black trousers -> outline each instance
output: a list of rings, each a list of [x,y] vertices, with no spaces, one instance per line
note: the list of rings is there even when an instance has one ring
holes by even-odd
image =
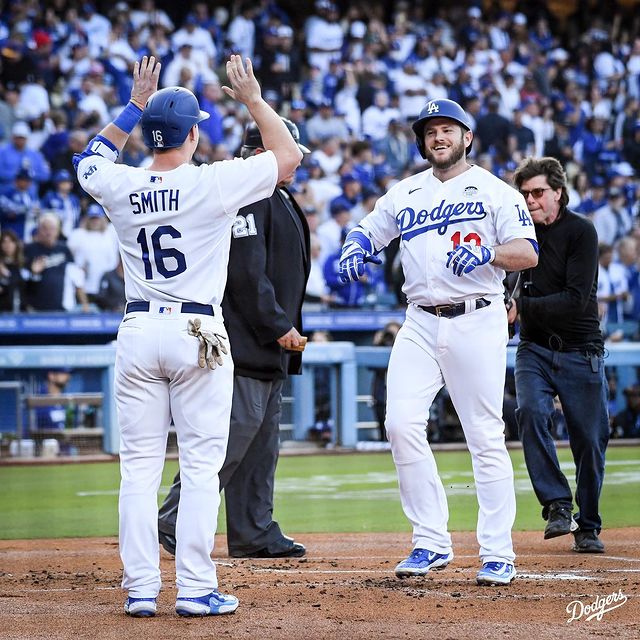
[[[279,452],[279,431],[283,380],[265,381],[235,375],[227,455],[219,475],[220,490],[224,490],[226,512],[228,548],[230,552],[250,553],[277,544],[284,538],[279,526],[273,519],[274,478]],[[159,511],[159,529],[163,532],[174,536],[181,487],[179,471],[172,486]]]

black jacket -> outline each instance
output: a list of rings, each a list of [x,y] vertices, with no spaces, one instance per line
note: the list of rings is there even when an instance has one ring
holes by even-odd
[[[310,239],[309,230],[304,214],[286,189],[277,188],[271,197],[240,209],[233,228],[229,262],[228,279],[222,306],[225,323],[229,336],[236,375],[265,380],[284,378],[289,374],[299,373],[301,368],[301,353],[287,352],[276,342],[294,326],[302,334],[302,305],[310,268]]]
[[[581,349],[589,345],[602,346],[603,341],[599,325],[597,299],[598,249],[598,237],[593,224],[585,218],[565,209],[551,225],[534,225],[539,244],[539,259],[537,267],[522,272],[522,295],[517,302],[520,315],[521,326],[520,335],[523,340],[528,340],[546,348],[559,349]]]

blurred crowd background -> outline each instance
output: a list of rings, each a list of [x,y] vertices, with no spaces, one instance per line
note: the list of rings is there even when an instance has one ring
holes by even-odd
[[[593,220],[601,240],[600,296],[603,326],[612,338],[634,337],[640,315],[638,175],[640,171],[640,15],[637,2],[342,2],[233,2],[213,8],[205,1],[179,6],[152,0],[116,3],[18,0],[4,3],[0,19],[0,305],[2,311],[120,310],[124,300],[116,239],[105,213],[81,191],[73,173],[71,157],[124,107],[130,94],[132,64],[143,55],[155,55],[163,64],[160,86],[180,85],[192,89],[212,118],[202,124],[196,163],[236,157],[248,112],[223,94],[224,63],[232,51],[252,58],[266,100],[298,125],[302,142],[313,150],[298,171],[292,190],[307,216],[313,235],[313,268],[307,296],[309,305],[353,308],[392,307],[404,304],[396,244],[387,248],[383,266],[371,266],[364,282],[342,285],[336,276],[337,258],[345,232],[371,210],[377,198],[396,181],[427,166],[417,152],[410,126],[428,99],[448,97],[461,103],[474,121],[473,161],[509,182],[519,161],[528,155],[554,155],[564,164],[571,186],[570,207]],[[151,159],[136,128],[120,160],[144,167]]]
[[[330,1],[174,2],[155,0],[100,2],[13,0],[0,4],[0,312],[122,311],[124,288],[116,238],[104,211],[81,191],[70,160],[122,109],[130,97],[132,64],[146,54],[162,60],[161,86],[179,85],[192,89],[211,118],[203,123],[195,163],[210,162],[237,157],[248,113],[220,90],[225,81],[224,64],[231,52],[251,57],[266,100],[299,127],[301,142],[310,148],[291,188],[311,227],[313,265],[305,302],[308,309],[392,309],[404,306],[397,242],[386,249],[382,266],[370,265],[363,281],[342,285],[336,276],[341,240],[395,181],[427,168],[415,146],[411,125],[428,99],[448,97],[461,103],[474,123],[473,161],[509,183],[519,162],[527,156],[551,155],[561,160],[570,183],[570,208],[593,220],[600,238],[599,296],[602,326],[609,340],[638,339],[640,321],[640,234],[638,197],[640,169],[640,13],[638,0],[602,2],[591,0],[424,2]],[[136,127],[120,159],[130,165],[145,166],[152,160]],[[617,426],[621,436],[640,432],[640,387],[628,391],[629,427]]]

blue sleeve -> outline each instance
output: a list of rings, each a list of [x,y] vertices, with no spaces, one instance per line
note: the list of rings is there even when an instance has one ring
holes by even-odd
[[[40,152],[34,152],[30,157],[34,174],[34,178],[39,182],[47,182],[51,176],[51,171],[48,163],[44,157]]]
[[[116,146],[109,140],[103,136],[97,134],[88,144],[84,151],[79,154],[74,154],[72,162],[76,173],[81,160],[88,157],[97,155],[115,162],[119,156],[119,152]]]
[[[15,152],[10,146],[6,145],[0,149],[0,180],[8,181],[12,181],[17,172],[19,167],[19,161]]]
[[[323,266],[323,276],[328,287],[334,292],[338,290],[344,286],[342,282],[339,279],[337,268],[339,264],[339,253],[333,253],[327,257]]]

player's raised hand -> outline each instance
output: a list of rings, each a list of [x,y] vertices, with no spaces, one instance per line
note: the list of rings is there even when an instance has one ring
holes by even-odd
[[[246,70],[242,60],[242,56],[233,54],[226,64],[226,71],[231,87],[226,86],[222,86],[222,90],[230,97],[248,106],[249,105],[258,101],[261,97],[261,91],[260,86],[254,74],[251,60],[246,57]]]
[[[133,78],[133,86],[130,100],[142,109],[144,109],[148,98],[157,91],[159,75],[161,69],[161,65],[159,61],[157,62],[154,56],[144,56],[140,62],[136,61],[134,65]]]
[[[446,267],[452,269],[454,274],[458,276],[472,272],[477,267],[489,263],[495,259],[495,250],[489,247],[472,245],[459,245],[452,251],[448,252],[448,257]]]

